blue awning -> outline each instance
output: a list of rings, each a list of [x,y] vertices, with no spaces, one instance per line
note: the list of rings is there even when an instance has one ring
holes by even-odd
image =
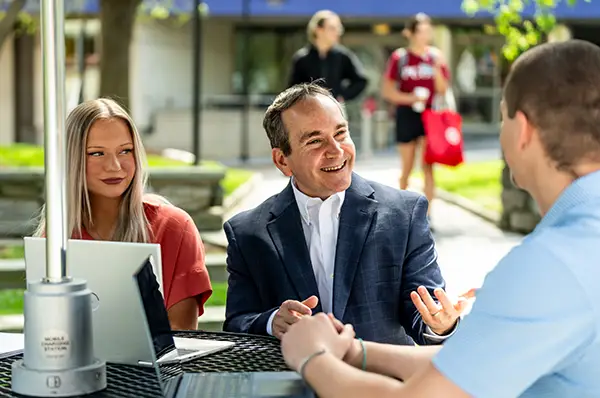
[[[322,9],[329,9],[336,12],[344,17],[356,17],[389,18],[407,17],[420,12],[424,12],[435,18],[467,18],[461,7],[462,0],[318,0],[250,0],[250,14],[256,16],[298,16],[307,17]],[[557,19],[587,19],[600,18],[600,0],[595,0],[588,3],[583,0],[579,0],[572,8],[562,1],[556,10]],[[219,16],[241,16],[243,0],[206,0],[210,15]],[[172,14],[191,13],[195,0],[143,0],[144,6],[148,9],[154,6],[167,6]],[[66,14],[77,14],[96,15],[99,10],[99,0],[65,0]],[[39,12],[40,0],[28,0],[25,11],[34,14]],[[534,8],[530,5],[526,10],[525,15],[533,15]],[[8,2],[0,2],[0,9],[8,7]],[[489,15],[482,13],[479,17],[489,17]]]

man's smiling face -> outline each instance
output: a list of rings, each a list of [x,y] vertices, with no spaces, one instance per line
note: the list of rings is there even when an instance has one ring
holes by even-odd
[[[347,122],[338,103],[325,95],[318,94],[300,101],[282,113],[282,119],[289,136],[291,151],[290,156],[284,156],[280,151],[273,156],[277,167],[287,176],[294,176],[297,188],[310,197],[319,197],[324,199],[338,192],[344,191],[350,186],[355,157],[355,147],[350,135]]]

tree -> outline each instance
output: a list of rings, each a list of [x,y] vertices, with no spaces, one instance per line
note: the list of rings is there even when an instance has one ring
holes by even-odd
[[[125,107],[129,109],[129,82],[130,48],[136,12],[142,0],[100,0],[100,18],[102,29],[100,57],[100,87],[99,92],[100,96],[107,96],[116,100]]]
[[[28,13],[24,11],[27,4],[31,3],[29,8],[34,8],[41,9],[41,0],[0,0],[0,48],[1,48],[4,42],[9,35],[14,32],[17,26],[23,27],[25,32],[34,32],[37,27],[36,21]],[[74,11],[80,11],[88,0],[64,0],[65,8],[65,12]],[[7,10],[3,12],[2,10]]]
[[[110,97],[118,101],[125,107],[129,109],[129,52],[135,20],[139,14],[147,15],[152,18],[165,19],[170,16],[169,7],[173,5],[173,0],[64,0],[65,13],[82,11],[91,1],[99,4],[101,25],[100,52],[101,56],[100,69],[100,95]],[[5,13],[0,13],[0,48],[19,20],[26,20],[31,31],[37,27],[34,19],[22,12],[28,0],[0,0],[0,9],[8,8]],[[199,12],[204,16],[208,11],[206,4],[202,2]],[[183,15],[179,20],[183,22],[189,19],[190,15]],[[41,0],[37,0],[32,5],[40,9]]]
[[[100,0],[100,18],[102,29],[101,43],[100,82],[99,95],[113,98],[126,108],[129,108],[129,82],[130,48],[135,20],[139,14],[147,15],[155,19],[165,19],[170,16],[169,7],[173,5],[173,0],[148,0],[144,2],[140,0]],[[202,2],[197,11],[204,16],[209,12],[206,3]],[[187,14],[182,14],[179,19],[181,23],[187,21],[191,16]]]
[[[472,16],[479,12],[488,12],[494,16],[497,32],[505,37],[506,41],[503,50],[505,58],[509,61],[513,61],[520,53],[541,42],[543,37],[552,31],[556,24],[555,10],[562,2],[574,7],[578,0],[462,0],[462,8],[465,13]],[[534,6],[533,18],[529,19],[522,17],[526,6]],[[592,0],[580,0],[588,3]]]
[[[506,41],[503,47],[503,53],[507,62],[512,62],[523,52],[541,42],[555,28],[556,22],[554,12],[559,3],[566,3],[571,6],[575,6],[578,0],[463,0],[462,5],[464,11],[471,16],[479,12],[487,12],[494,15],[496,32],[504,36]],[[502,196],[503,211],[500,222],[500,227],[506,230],[525,233],[531,232],[540,220],[540,216],[537,206],[531,197],[525,192],[515,187],[511,180],[509,168],[505,162],[501,178],[503,187]],[[534,11],[531,18],[523,18],[524,11],[527,6],[532,6]],[[591,0],[580,0],[588,2]]]
[[[14,28],[18,21],[20,13],[26,4],[26,0],[15,0],[11,1],[7,0],[2,0],[4,1],[0,1],[0,5],[3,10],[7,3],[8,4],[8,8],[6,12],[0,17],[0,49],[1,49],[7,37],[13,32]]]

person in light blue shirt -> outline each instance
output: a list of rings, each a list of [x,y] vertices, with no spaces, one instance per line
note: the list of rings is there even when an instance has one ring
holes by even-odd
[[[403,347],[363,342],[355,339],[352,326],[343,324],[331,316],[306,317],[293,325],[282,339],[282,352],[289,366],[299,371],[320,397],[417,397],[430,398],[600,397],[600,261],[597,254],[600,249],[600,48],[588,42],[572,40],[566,42],[542,44],[522,54],[513,65],[505,84],[501,109],[503,119],[500,141],[515,184],[530,193],[536,202],[543,217],[536,229],[502,259],[486,278],[471,312],[442,347]],[[431,316],[436,316],[437,309],[431,306]]]

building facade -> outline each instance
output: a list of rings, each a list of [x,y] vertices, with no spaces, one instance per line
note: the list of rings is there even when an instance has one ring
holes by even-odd
[[[481,14],[468,18],[461,9],[461,0],[384,1],[352,2],[337,0],[308,1],[304,0],[213,0],[207,2],[209,11],[202,24],[202,76],[201,93],[203,101],[201,146],[203,158],[226,160],[237,158],[242,151],[242,136],[246,134],[247,150],[249,157],[269,157],[270,151],[261,123],[262,114],[273,96],[285,88],[291,55],[306,42],[306,24],[311,15],[319,9],[331,9],[341,15],[345,28],[343,43],[354,51],[364,64],[370,79],[366,94],[348,107],[353,120],[359,119],[361,103],[365,96],[378,97],[381,75],[390,52],[406,44],[401,33],[405,19],[418,12],[428,13],[436,23],[435,44],[446,54],[452,74],[453,89],[467,134],[497,134],[502,80],[507,68],[501,52],[504,39],[489,32],[488,26],[493,23],[491,15]],[[131,49],[130,86],[131,111],[149,149],[157,151],[167,148],[192,150],[192,80],[194,50],[191,24],[180,16],[191,8],[192,0],[173,1],[172,17],[158,20],[142,15],[136,21]],[[41,143],[42,119],[41,63],[39,35],[15,37],[5,42],[0,54],[0,144],[20,141]],[[67,91],[72,101],[79,76],[74,58],[76,43],[83,30],[85,38],[86,70],[84,82],[85,98],[97,97],[100,27],[96,18],[97,2],[87,0],[86,7],[77,14],[89,16],[85,25],[77,18],[67,22]],[[556,12],[563,33],[593,41],[599,40],[600,2],[579,2],[574,8],[562,4]],[[373,122],[375,147],[380,148],[391,144],[386,107],[379,99],[379,109]],[[248,114],[244,113],[242,103],[244,65],[246,65],[251,106]]]

